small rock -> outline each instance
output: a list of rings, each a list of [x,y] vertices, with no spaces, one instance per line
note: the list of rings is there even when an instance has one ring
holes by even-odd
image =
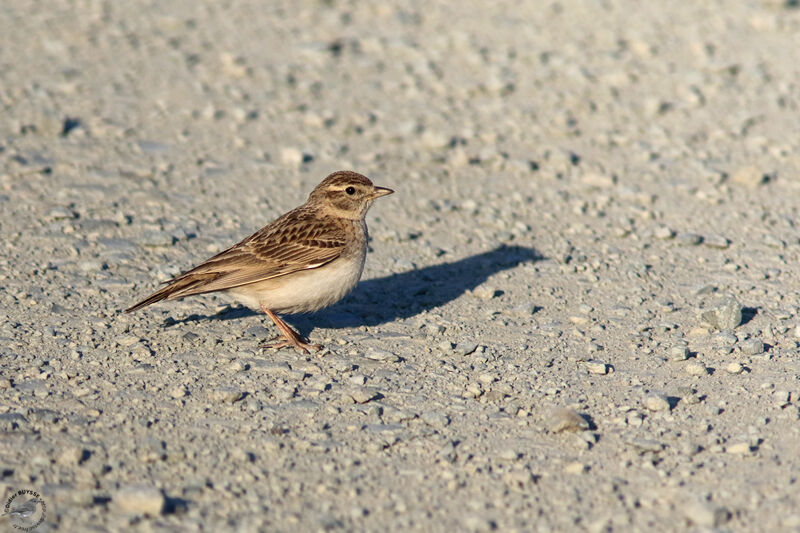
[[[765,236],[763,241],[766,246],[773,248],[780,249],[784,249],[786,246],[786,242],[772,235]]]
[[[663,450],[665,446],[661,442],[650,439],[638,438],[631,441],[631,443],[636,449],[639,454],[652,453],[659,453]]]
[[[776,390],[774,393],[774,402],[781,408],[789,405],[791,399],[791,395],[789,391],[783,390]]]
[[[536,305],[532,303],[523,303],[511,309],[510,314],[521,317],[526,317],[532,315],[536,312]]]
[[[293,167],[297,167],[301,165],[303,161],[303,155],[302,151],[296,148],[290,147],[283,147],[280,152],[280,159],[283,164],[289,166]]]
[[[720,249],[727,249],[730,245],[730,241],[726,238],[722,236],[718,235],[708,235],[703,238],[703,244],[708,247]]]
[[[481,285],[473,290],[473,295],[481,299],[488,300],[493,298],[499,294],[499,292],[495,287],[485,285]]]
[[[187,388],[182,385],[176,387],[170,392],[170,396],[175,399],[177,399],[182,398],[188,394]]]
[[[738,340],[736,336],[731,333],[723,331],[712,336],[711,342],[714,347],[721,348],[727,348],[727,352],[724,353],[729,353]]]
[[[431,130],[425,130],[420,137],[420,144],[423,148],[434,149],[439,149],[448,146],[451,138],[443,133]]]
[[[347,395],[352,398],[355,403],[362,404],[378,399],[383,396],[375,390],[367,387],[355,387],[347,391]]]
[[[767,181],[767,175],[757,167],[753,166],[746,166],[738,169],[731,174],[731,182],[741,185],[753,188],[757,187],[763,184]]]
[[[51,209],[46,212],[45,217],[48,220],[59,220],[72,219],[77,216],[75,212],[68,208],[59,206]]]
[[[469,355],[473,353],[478,349],[479,345],[473,342],[460,342],[451,350],[457,355],[464,356]]]
[[[113,496],[113,501],[116,507],[121,511],[125,513],[136,514],[144,514],[152,516],[156,516],[161,514],[164,508],[165,500],[163,493],[158,488],[147,486],[129,486],[118,489]]]
[[[645,405],[649,410],[654,411],[669,411],[671,407],[669,402],[667,398],[664,394],[658,393],[652,393],[646,397],[645,401]]]
[[[212,399],[219,402],[230,403],[234,403],[245,397],[245,393],[238,389],[233,387],[220,387],[212,392]]]
[[[592,359],[585,362],[585,364],[588,372],[594,374],[604,375],[608,373],[608,367],[606,363],[602,361]]]
[[[550,416],[548,422],[548,428],[551,433],[572,432],[582,431],[590,429],[590,424],[582,415],[575,410],[570,408],[558,408],[553,411]]]
[[[698,502],[694,502],[684,506],[684,514],[688,520],[697,525],[703,527],[710,527],[714,528],[719,527],[728,522],[731,517],[731,513],[726,508],[709,503]]]
[[[118,344],[123,347],[129,347],[141,341],[139,337],[131,335],[123,335],[125,336],[120,336],[115,339]]]
[[[702,451],[702,447],[697,443],[693,441],[682,441],[678,448],[680,452],[685,455],[692,456],[696,455]]]
[[[708,374],[708,370],[704,364],[698,361],[699,362],[695,362],[689,363],[683,368],[689,375],[698,376],[703,376]]]
[[[564,472],[570,474],[580,474],[585,472],[589,469],[585,465],[579,462],[575,462],[565,465]]]
[[[144,246],[153,247],[164,247],[171,246],[174,242],[173,236],[163,231],[158,231],[152,230],[143,233],[139,239],[138,242]]]
[[[432,411],[422,413],[421,418],[423,422],[433,427],[438,428],[443,428],[450,424],[450,420],[448,416],[440,412]]]
[[[88,455],[82,448],[71,446],[64,449],[62,453],[58,455],[56,462],[61,465],[68,466],[73,466],[77,465],[83,461],[85,456]]]
[[[728,373],[733,374],[739,374],[743,371],[743,367],[740,363],[736,362],[732,362],[727,365],[726,370]]]
[[[743,442],[741,443],[737,443],[727,447],[726,452],[733,455],[743,455],[752,453],[752,449],[749,443]]]
[[[700,312],[700,316],[701,320],[710,326],[720,330],[732,330],[741,324],[743,307],[736,299],[733,295],[727,295],[720,298],[712,308]]]
[[[440,342],[437,346],[442,352],[448,353],[452,351],[454,347],[454,345],[451,341],[447,340],[445,340]]]
[[[690,352],[688,346],[684,345],[677,345],[670,348],[669,353],[669,361],[682,361],[687,359]]]
[[[665,226],[660,226],[653,232],[653,236],[658,239],[666,240],[667,239],[671,239],[675,237],[676,233],[673,229]]]
[[[740,346],[742,353],[749,355],[758,355],[764,352],[764,345],[762,340],[756,339],[749,339],[742,342]]]
[[[145,140],[136,141],[138,146],[143,152],[153,155],[162,154],[169,152],[170,148],[168,145],[157,141]]]
[[[358,386],[364,385],[366,383],[367,379],[363,374],[356,374],[347,378],[347,382],[348,381],[352,384]]]
[[[393,353],[385,350],[372,349],[364,355],[366,358],[371,360],[385,362],[398,362],[401,360],[400,357]]]
[[[677,236],[676,241],[679,245],[688,246],[695,246],[701,244],[703,240],[703,237],[697,234],[693,233],[682,233]]]
[[[581,183],[592,187],[601,188],[607,188],[615,185],[615,177],[597,172],[591,172],[591,171],[583,174],[580,178]]]

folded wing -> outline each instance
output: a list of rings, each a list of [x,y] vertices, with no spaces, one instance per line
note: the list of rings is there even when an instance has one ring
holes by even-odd
[[[144,300],[126,310],[131,312],[164,299],[175,299],[198,294],[224,290],[289,274],[299,271],[321,267],[339,257],[346,243],[344,228],[329,220],[319,218],[317,214],[301,207],[282,216],[273,223],[233,246],[225,250],[196,267],[170,280],[167,285]]]

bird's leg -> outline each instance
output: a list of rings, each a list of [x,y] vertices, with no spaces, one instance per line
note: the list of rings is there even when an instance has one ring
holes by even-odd
[[[309,350],[318,351],[322,349],[322,346],[308,343],[300,334],[295,331],[284,321],[269,309],[262,305],[261,308],[265,313],[275,324],[283,334],[283,340],[280,340],[280,336],[261,344],[262,347],[279,349],[285,347],[293,347],[303,353],[308,353]]]

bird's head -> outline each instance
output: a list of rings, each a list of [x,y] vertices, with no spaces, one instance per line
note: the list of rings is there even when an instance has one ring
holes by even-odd
[[[369,179],[362,175],[351,171],[338,171],[326,177],[312,192],[309,197],[308,202],[326,210],[336,216],[356,220],[363,219],[372,202],[377,198],[393,193],[394,191],[388,188],[375,186]]]

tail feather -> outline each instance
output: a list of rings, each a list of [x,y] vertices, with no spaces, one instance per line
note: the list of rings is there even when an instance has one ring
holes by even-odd
[[[192,275],[176,278],[170,281],[168,285],[157,291],[138,303],[126,309],[124,313],[130,313],[159,301],[177,299],[187,296],[207,292],[201,288],[217,277],[215,273],[205,275]]]

